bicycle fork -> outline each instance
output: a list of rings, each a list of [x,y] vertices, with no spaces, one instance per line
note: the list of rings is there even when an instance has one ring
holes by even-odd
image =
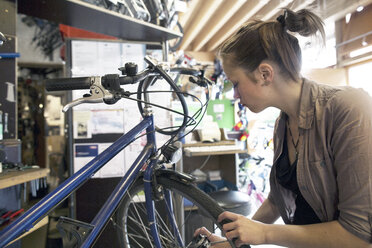
[[[152,176],[154,175],[153,172],[154,167],[157,161],[151,161],[149,167],[146,171],[144,175],[144,187],[146,203],[147,214],[151,232],[154,242],[155,247],[162,248],[161,242],[159,237],[159,233],[157,228],[155,208],[154,200],[157,196],[153,196],[153,190],[157,191],[158,189],[156,184],[153,180]],[[178,229],[176,220],[173,214],[173,204],[170,192],[167,190],[165,190],[164,195],[166,201],[167,209],[167,213],[170,220],[173,233],[175,236],[180,247],[184,247],[182,237]]]

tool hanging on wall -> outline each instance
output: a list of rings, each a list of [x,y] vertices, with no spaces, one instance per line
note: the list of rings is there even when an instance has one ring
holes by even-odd
[[[4,44],[6,42],[6,38],[4,34],[1,32],[0,33],[0,46]]]
[[[29,182],[30,184],[30,192],[32,197],[38,197],[38,192],[42,190],[47,189],[47,181],[46,176],[45,178],[41,178],[33,180]],[[26,199],[26,194],[25,192],[24,194],[24,198]],[[25,185],[25,191],[26,192],[27,185]]]

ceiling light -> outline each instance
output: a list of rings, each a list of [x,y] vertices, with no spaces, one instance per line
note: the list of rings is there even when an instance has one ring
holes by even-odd
[[[357,12],[361,12],[364,8],[364,6],[360,5],[362,6],[357,7],[356,11],[357,9]]]
[[[367,40],[366,42],[366,37],[363,37],[362,44],[362,46],[367,46],[368,44]]]
[[[351,52],[350,53],[349,55],[351,58],[356,57],[363,54],[367,53],[372,52],[372,45],[368,46],[355,50]]]
[[[347,24],[350,22],[351,17],[351,13],[348,13],[347,15],[346,13],[345,20]]]

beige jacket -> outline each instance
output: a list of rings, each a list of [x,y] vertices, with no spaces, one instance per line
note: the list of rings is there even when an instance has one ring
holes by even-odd
[[[371,228],[372,224],[372,100],[367,93],[362,90],[349,87],[334,87],[318,84],[304,79],[300,100],[299,129],[302,141],[299,145],[299,152],[297,172],[298,185],[302,194],[322,222],[338,220],[341,225],[350,232],[368,242],[372,242]],[[295,201],[293,193],[281,186],[278,182],[276,176],[276,163],[282,151],[285,129],[285,114],[281,113],[276,122],[274,133],[274,162],[270,177],[271,192],[268,197],[277,207],[285,223],[290,224],[295,210]]]

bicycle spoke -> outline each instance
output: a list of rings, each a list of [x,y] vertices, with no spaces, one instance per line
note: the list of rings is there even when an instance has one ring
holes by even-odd
[[[142,248],[146,248],[140,244],[137,240],[138,239],[134,239],[133,237],[136,237],[140,239],[144,239],[143,238],[142,236],[138,236],[130,235],[131,238],[132,236],[132,240],[141,248],[144,247]]]
[[[215,232],[217,225],[215,225],[217,217],[222,210],[209,198],[200,192],[193,193],[192,190],[199,190],[190,184],[185,183],[170,179],[166,177],[160,177],[157,182],[166,190],[169,190],[170,196],[170,202],[163,198],[154,200],[154,212],[159,241],[162,247],[168,248],[193,247],[192,239],[193,231],[187,226],[187,223],[198,223],[196,221],[210,225],[209,229],[212,233]],[[143,193],[144,187],[142,177],[136,183],[134,189],[131,189],[131,194],[127,194],[122,203],[119,211],[120,215],[117,219],[124,228],[122,232],[121,240],[124,248],[139,247],[155,247],[151,229],[148,224],[146,204],[143,201]],[[182,207],[186,200],[190,204],[184,208]],[[177,237],[180,233],[181,240]]]
[[[142,227],[143,231],[147,237],[148,241],[150,241],[151,247],[153,247],[152,244],[151,239],[147,231],[146,232],[146,227],[143,222],[142,218],[141,218],[137,208],[136,203],[132,204],[133,207],[136,212],[136,216],[138,216],[138,218],[141,224],[140,226]],[[128,195],[131,200],[133,203],[133,199],[129,192]],[[141,205],[143,204],[138,204]]]
[[[172,236],[172,232],[171,231],[166,224],[161,216],[158,212],[157,210],[156,212],[156,216],[158,216],[157,220],[158,224],[158,228],[162,227],[160,231],[164,231],[161,233],[165,232],[163,233],[170,235],[168,236]]]

